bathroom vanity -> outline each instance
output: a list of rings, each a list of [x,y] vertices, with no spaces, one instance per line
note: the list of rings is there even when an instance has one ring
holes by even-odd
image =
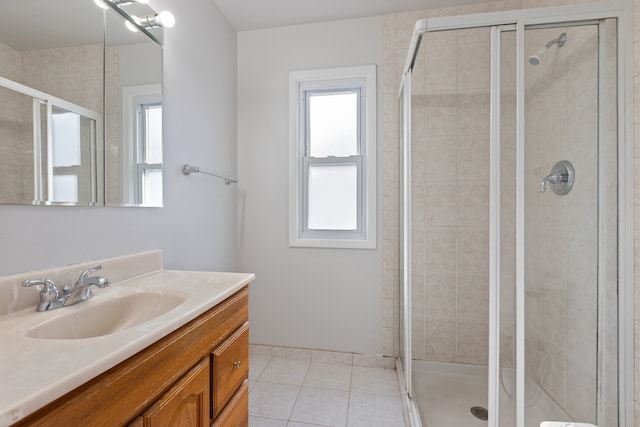
[[[246,426],[248,422],[248,285],[255,277],[251,274],[160,270],[121,281],[112,280],[110,288],[96,290],[96,295],[88,301],[47,312],[35,312],[35,306],[0,315],[0,335],[10,345],[0,353],[0,426],[52,425],[133,426]],[[100,307],[108,307],[112,317],[98,319],[94,313],[105,312]],[[109,261],[105,263],[104,275],[108,277]]]

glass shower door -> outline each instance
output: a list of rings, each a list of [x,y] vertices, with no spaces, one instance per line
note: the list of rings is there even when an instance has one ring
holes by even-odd
[[[539,426],[542,421],[574,421],[602,425],[617,425],[617,414],[609,408],[618,407],[614,382],[617,369],[616,348],[616,220],[617,134],[615,66],[607,65],[616,63],[614,35],[605,20],[576,25],[541,27],[527,27],[525,32],[524,97],[524,225],[525,423],[527,427]]]

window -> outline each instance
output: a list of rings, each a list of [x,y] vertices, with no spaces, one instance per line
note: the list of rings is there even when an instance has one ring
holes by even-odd
[[[162,98],[160,85],[124,86],[122,95],[123,109],[122,164],[130,165],[122,170],[122,193],[125,200],[136,205],[153,206],[162,206],[163,202],[162,169],[163,156],[162,125]]]
[[[81,143],[80,116],[76,114],[56,107],[52,107],[51,125],[52,137],[51,149],[52,153],[52,174],[51,178],[52,190],[51,199],[56,201],[78,203],[78,177],[81,172],[82,163],[81,158]]]
[[[151,206],[162,206],[162,104],[159,102],[141,102],[136,104],[137,114],[137,122],[138,140],[137,147],[138,151],[137,156],[137,202],[144,205]]]
[[[290,153],[290,246],[298,247],[376,248],[375,224],[376,188],[376,88],[375,65],[345,68],[292,72],[290,76],[290,112],[291,116]]]
[[[50,153],[50,158],[47,162],[48,200],[58,202],[71,203],[88,202],[93,203],[97,202],[97,187],[95,145],[95,118],[85,116],[78,112],[70,111],[52,104],[50,117],[51,129],[50,141],[47,149]]]

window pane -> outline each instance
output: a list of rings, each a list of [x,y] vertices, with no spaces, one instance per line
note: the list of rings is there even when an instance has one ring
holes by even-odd
[[[337,94],[319,94],[309,95],[309,156],[314,157],[326,157],[330,156],[345,157],[358,154],[358,93],[354,92]]]
[[[78,203],[78,175],[53,175],[53,195],[52,200],[59,202],[69,202]]]
[[[162,169],[148,169],[144,171],[143,178],[143,186],[142,193],[143,191],[142,204],[149,206],[162,206]]]
[[[146,131],[147,141],[147,148],[146,152],[147,156],[146,163],[162,163],[162,105],[153,105],[146,108],[146,123],[147,127]]]
[[[52,131],[53,135],[52,144],[52,159],[54,167],[64,166],[81,165],[81,146],[80,115],[60,109],[54,107],[52,117]]]
[[[308,228],[312,230],[357,230],[357,166],[353,164],[309,164],[308,212]]]

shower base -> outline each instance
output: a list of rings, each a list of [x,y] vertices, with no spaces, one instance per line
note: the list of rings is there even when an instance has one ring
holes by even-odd
[[[486,427],[488,422],[476,418],[471,412],[471,408],[476,407],[487,408],[487,375],[487,368],[483,366],[419,361],[413,361],[413,384],[414,398],[419,408],[422,425],[426,427],[449,427],[453,426],[476,427]],[[554,420],[571,420],[568,416],[548,395],[533,382],[527,382],[526,414],[525,427],[539,427],[541,421]],[[504,386],[501,386],[501,426],[510,426],[514,424],[515,401],[511,399],[515,373],[513,369],[504,368],[502,372]]]

